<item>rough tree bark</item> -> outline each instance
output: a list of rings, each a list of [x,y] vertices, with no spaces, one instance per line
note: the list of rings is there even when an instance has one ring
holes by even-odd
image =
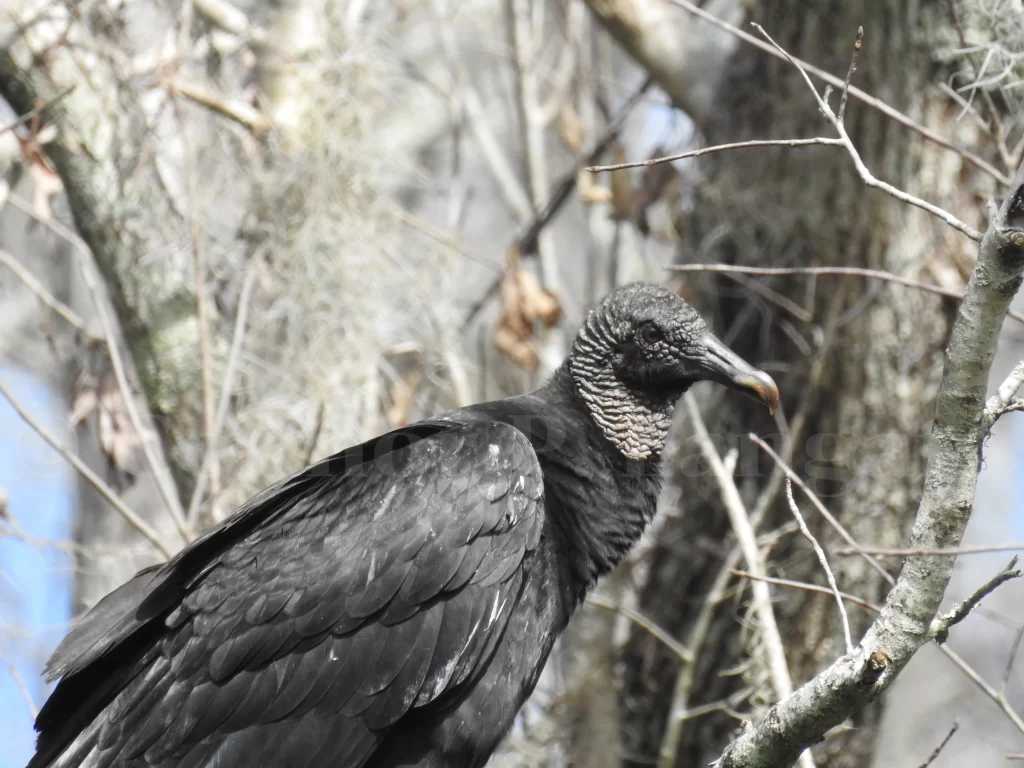
[[[894,543],[905,539],[921,488],[925,440],[951,309],[944,301],[900,288],[821,281],[811,293],[805,279],[776,280],[769,286],[811,313],[807,324],[722,277],[688,281],[688,289],[740,352],[753,361],[783,361],[777,372],[788,417],[801,412],[806,421],[792,462],[857,540]],[[841,264],[877,268],[961,287],[974,250],[972,243],[919,212],[863,186],[845,152],[821,147],[724,153],[701,161],[702,176],[679,260],[765,265]],[[972,128],[951,122],[957,110],[937,92],[934,52],[948,23],[946,3],[868,0],[814,3],[773,0],[756,5],[756,20],[790,53],[842,77],[849,63],[855,29],[863,24],[866,41],[854,82],[929,127],[968,143]],[[686,86],[687,70],[643,42],[645,13],[656,3],[638,2],[589,3],[613,34],[650,70],[681,107],[691,112],[708,144],[758,139],[833,135],[792,66],[745,45],[735,51],[709,99]],[[707,475],[694,472],[692,447],[685,444],[671,481],[680,487],[684,514],[666,525],[643,600],[644,611],[685,638],[730,546],[728,525]],[[971,171],[957,155],[934,146],[873,110],[851,100],[846,125],[874,175],[949,209],[974,226],[980,226],[980,207],[971,195],[993,191],[992,181]],[[677,660],[641,632],[633,637],[623,713],[629,751],[650,756],[659,750]],[[842,652],[838,621],[831,597],[776,591],[777,611],[795,683],[806,679]],[[715,701],[749,684],[761,693],[756,662],[739,675],[724,676],[757,647],[756,631],[736,633],[736,603],[729,601],[714,614],[695,674],[691,705]],[[816,749],[820,763],[841,768],[868,765],[880,709],[874,706],[856,717],[856,728],[830,738]],[[716,758],[737,725],[729,716],[712,715],[685,724],[676,765],[703,765]],[[733,443],[753,425],[768,434],[777,430],[745,404],[718,399],[706,415],[710,430]],[[803,541],[783,541],[772,552],[776,575],[821,583],[820,566]],[[833,564],[842,589],[877,600],[884,592],[884,581],[858,558]],[[752,501],[772,469],[770,464],[742,439],[739,476]],[[791,519],[778,497],[761,528],[765,532]],[[856,638],[865,630],[871,616],[853,609],[850,616]],[[675,7],[670,23],[686,27],[705,26]],[[825,542],[834,535],[812,520]],[[753,300],[760,303],[755,313],[743,309]]]

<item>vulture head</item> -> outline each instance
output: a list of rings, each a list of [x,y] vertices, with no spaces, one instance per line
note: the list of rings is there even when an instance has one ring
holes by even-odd
[[[674,405],[693,383],[709,379],[764,401],[773,414],[780,399],[776,385],[769,375],[752,367],[717,339],[697,312],[679,296],[664,287],[635,282],[617,289],[591,310],[576,337],[569,358],[569,369],[577,390],[603,434],[629,459],[644,460],[660,452],[665,444]]]

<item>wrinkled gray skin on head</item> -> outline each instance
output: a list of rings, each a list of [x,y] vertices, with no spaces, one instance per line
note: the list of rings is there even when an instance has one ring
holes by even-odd
[[[579,393],[605,437],[628,459],[644,460],[660,452],[664,447],[676,401],[694,382],[706,378],[707,338],[714,340],[701,316],[676,294],[661,286],[633,283],[616,290],[590,312],[575,339],[569,359],[570,371]]]

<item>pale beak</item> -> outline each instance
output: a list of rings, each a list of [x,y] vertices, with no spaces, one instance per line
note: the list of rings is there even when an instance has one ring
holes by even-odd
[[[704,339],[706,353],[700,361],[703,377],[759,399],[768,405],[770,413],[774,414],[778,407],[780,398],[777,386],[770,376],[750,365],[708,332]]]

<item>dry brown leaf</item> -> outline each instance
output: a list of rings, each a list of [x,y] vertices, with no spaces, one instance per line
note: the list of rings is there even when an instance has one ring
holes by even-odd
[[[561,317],[561,307],[559,302],[552,292],[542,287],[536,276],[525,270],[520,269],[516,273],[520,308],[524,318],[530,324],[539,320],[549,327],[553,327]]]
[[[595,175],[585,170],[581,169],[577,175],[577,189],[581,200],[587,204],[611,202],[612,198],[611,190],[607,187],[598,183],[595,179]]]
[[[582,122],[570,103],[566,103],[559,112],[557,123],[558,134],[567,147],[577,154],[581,152],[583,144],[584,130]]]
[[[503,310],[495,330],[494,341],[499,351],[515,363],[531,371],[536,370],[539,364],[539,357],[535,342],[534,327],[535,322],[542,322],[548,327],[555,325],[561,317],[561,306],[556,296],[542,286],[537,278],[530,272],[519,267],[518,254],[513,250],[509,255],[509,267],[502,279],[499,289],[499,295]]]
[[[532,338],[522,338],[511,328],[507,325],[499,324],[495,331],[494,342],[499,351],[515,363],[530,371],[536,371],[539,365],[539,358],[535,343]]]

